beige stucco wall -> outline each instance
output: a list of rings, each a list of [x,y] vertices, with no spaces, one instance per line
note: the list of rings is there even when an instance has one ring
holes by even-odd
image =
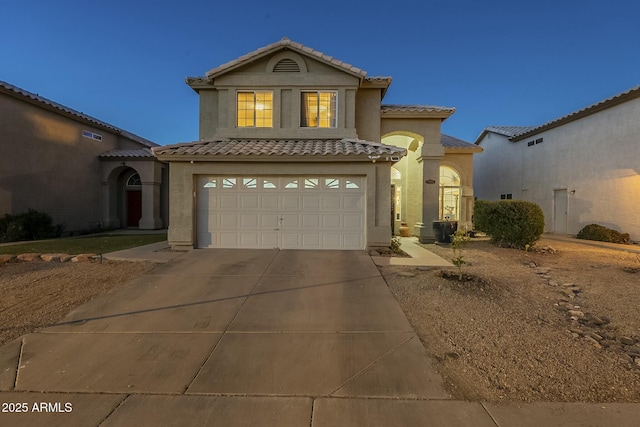
[[[0,215],[8,213],[17,214],[31,208],[51,214],[55,223],[65,223],[67,231],[89,228],[91,221],[99,222],[101,218],[100,204],[101,172],[98,154],[117,148],[122,143],[117,136],[100,129],[76,121],[7,95],[0,93],[0,195]],[[82,136],[82,129],[102,135],[102,141],[91,140]]]
[[[513,199],[519,199],[523,198],[522,189],[523,170],[522,165],[523,145],[526,149],[526,144],[517,144],[509,141],[507,136],[494,133],[487,133],[478,144],[485,150],[474,156],[473,184],[475,196],[482,200],[499,200],[501,194],[512,194]]]
[[[356,92],[360,81],[358,77],[312,59],[293,52],[279,52],[264,57],[249,64],[215,78],[210,89],[199,89],[200,99],[200,139],[243,138],[304,139],[317,138],[356,138]],[[273,128],[236,128],[236,92],[240,90],[273,90]],[[337,90],[337,128],[302,128],[299,124],[301,91],[306,90]],[[301,72],[272,72],[273,63],[282,58],[290,58],[302,62]]]
[[[90,125],[56,110],[52,110],[0,92],[0,172],[0,216],[7,213],[16,214],[32,209],[48,213],[56,223],[64,223],[66,233],[90,229],[103,220],[104,185],[103,176],[104,167],[98,156],[105,152],[117,149],[141,149],[143,145],[104,128]],[[102,135],[101,141],[83,137],[82,130]],[[134,161],[141,169],[146,162],[153,169],[159,164],[156,160]],[[123,160],[117,160],[118,166]]]
[[[566,189],[568,194],[567,229],[568,234],[575,234],[587,224],[596,223],[630,234],[633,241],[640,241],[640,179],[640,98],[627,102],[529,137],[514,144],[518,149],[509,149],[509,158],[502,155],[501,148],[506,152],[505,144],[486,144],[484,153],[477,156],[486,160],[476,165],[476,186],[479,196],[480,189],[490,186],[492,181],[515,181],[513,197],[517,199],[515,189],[519,188],[522,199],[532,201],[540,205],[545,215],[545,231],[554,231],[554,190]],[[526,142],[543,137],[543,142],[529,147]]]
[[[390,180],[389,163],[385,162],[307,162],[204,162],[193,163],[185,162],[170,162],[170,212],[168,236],[171,247],[194,247],[197,221],[195,207],[194,188],[196,177],[200,175],[228,175],[232,176],[247,175],[357,175],[366,177],[366,235],[367,247],[389,246],[391,237],[389,185]]]

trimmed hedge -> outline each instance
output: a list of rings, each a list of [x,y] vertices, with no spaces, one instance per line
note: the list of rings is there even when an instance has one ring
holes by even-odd
[[[523,248],[533,245],[540,237],[544,230],[544,215],[540,207],[536,204],[531,202],[516,200],[488,201],[479,200],[475,202],[474,215],[474,227],[490,236],[493,243],[500,246]]]
[[[580,230],[576,237],[580,239],[599,241],[617,243],[626,244],[630,244],[630,235],[627,233],[621,233],[615,230],[596,224],[589,224]]]
[[[64,229],[64,225],[60,224],[54,225],[52,217],[46,213],[37,211],[30,208],[27,212],[15,215],[7,214],[0,219],[0,243],[19,241],[39,240],[60,237]]]

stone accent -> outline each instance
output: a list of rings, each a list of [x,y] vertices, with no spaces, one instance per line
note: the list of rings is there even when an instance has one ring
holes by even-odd
[[[85,262],[90,261],[99,257],[98,255],[94,254],[80,254],[71,258],[71,262]]]
[[[1,254],[0,257],[0,265],[10,262],[15,259],[15,255],[3,254]]]
[[[580,287],[573,283],[564,283],[560,285],[550,277],[551,268],[541,267],[532,262],[528,264],[534,274],[547,281],[548,285],[557,289],[559,294],[557,302],[553,305],[566,314],[569,324],[567,331],[573,338],[583,340],[598,349],[617,353],[621,359],[640,369],[640,337],[618,336],[615,332],[615,328],[611,326],[611,319],[605,316],[598,316],[589,312],[578,303],[583,291]]]
[[[40,260],[41,253],[25,253],[17,256],[17,259],[20,261],[27,262],[31,262],[36,260]]]
[[[71,257],[67,254],[61,253],[53,253],[49,254],[43,254],[41,255],[41,259],[47,262],[57,261],[58,262],[66,262],[62,260],[64,259],[67,260]]]

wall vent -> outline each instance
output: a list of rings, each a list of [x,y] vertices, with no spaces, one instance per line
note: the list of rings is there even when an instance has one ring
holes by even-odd
[[[291,59],[286,58],[281,60],[277,63],[276,64],[273,69],[273,72],[300,72],[300,70],[299,66],[295,61]]]

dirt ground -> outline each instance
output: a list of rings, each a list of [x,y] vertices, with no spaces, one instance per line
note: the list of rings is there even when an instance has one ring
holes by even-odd
[[[153,264],[149,263],[123,262],[101,262],[66,263],[37,261],[26,263],[9,263],[0,266],[0,345],[38,328],[51,325],[62,319],[71,309],[88,301],[94,297],[108,292],[124,284],[152,268]]]
[[[418,269],[414,267],[382,267],[381,271],[395,296],[432,357],[449,390],[456,398],[496,402],[519,401],[640,402],[640,256],[619,251],[551,240],[542,240],[537,246],[554,248],[557,252],[538,253],[495,247],[486,241],[472,240],[464,251],[464,272],[471,280],[459,282],[454,269]],[[33,262],[0,265],[0,344],[61,319],[73,308],[98,295],[109,292],[151,269],[151,263],[116,262],[58,263]],[[430,245],[430,249],[448,260],[453,256],[450,248]]]
[[[557,250],[540,253],[495,247],[487,241],[471,240],[464,252],[464,258],[469,264],[462,266],[468,280],[459,282],[456,268],[440,270],[421,270],[414,267],[381,267],[386,281],[442,374],[449,390],[456,398],[497,402],[513,401],[604,402],[640,402],[640,255],[568,242],[542,239],[537,245]],[[427,247],[446,259],[453,257],[450,247],[431,245]]]

